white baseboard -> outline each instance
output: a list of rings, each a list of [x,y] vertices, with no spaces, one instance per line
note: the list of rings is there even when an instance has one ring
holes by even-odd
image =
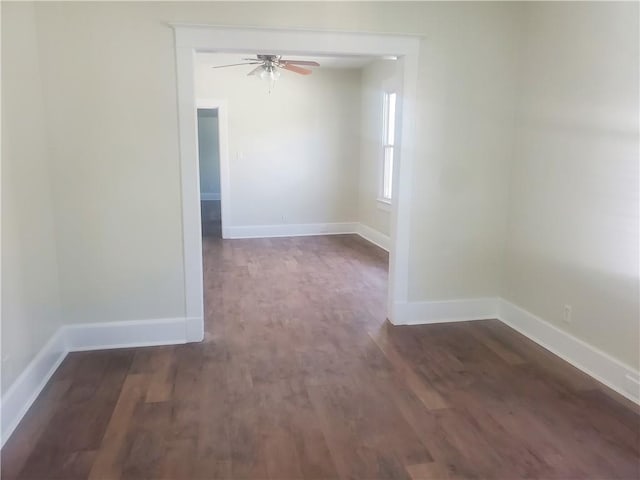
[[[394,306],[394,324],[399,325],[413,325],[439,323],[454,322],[497,318],[498,308],[498,298],[488,297],[486,298],[480,298],[456,300],[397,303]]]
[[[201,193],[200,195],[200,199],[204,201],[220,201],[221,199],[221,194],[219,193]]]
[[[187,321],[184,317],[163,319],[115,322],[78,324],[71,324],[63,327],[67,343],[67,351],[85,351],[107,349],[182,344],[187,343]]]
[[[358,223],[356,233],[363,238],[368,241],[389,252],[390,248],[390,240],[389,236],[385,235],[378,231],[362,223]]]
[[[1,429],[0,448],[4,445],[5,441],[9,438],[21,420],[47,383],[67,354],[66,340],[63,329],[59,329],[49,340],[10,387],[2,397],[0,407]]]
[[[223,238],[228,239],[255,238],[286,237],[341,234],[357,233],[357,222],[344,222],[342,223],[330,223],[296,224],[260,225],[223,227]]]
[[[170,318],[163,319],[83,324],[72,324],[63,326],[54,334],[2,397],[0,405],[1,430],[0,447],[5,443],[53,374],[69,352],[178,344],[203,340],[202,320],[198,318]]]
[[[188,317],[184,319],[185,325],[185,343],[189,343],[200,342],[204,340],[204,321],[203,317]]]
[[[289,224],[269,225],[257,225],[224,227],[222,234],[224,239],[268,238],[324,235],[347,234],[357,234],[368,241],[388,251],[390,247],[390,240],[388,236],[381,233],[366,225],[356,222],[342,222],[340,223]]]
[[[640,373],[604,352],[529,312],[501,298],[499,305],[499,317],[501,321],[587,374],[634,402],[640,403]]]
[[[640,404],[640,372],[612,357],[608,354],[527,311],[501,298],[479,298],[471,299],[444,301],[399,303],[394,305],[393,319],[395,325],[413,325],[491,319],[498,319],[504,323],[600,382],[634,402]]]

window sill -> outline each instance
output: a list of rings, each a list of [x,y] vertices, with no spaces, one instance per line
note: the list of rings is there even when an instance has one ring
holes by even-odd
[[[388,212],[390,212],[392,207],[391,202],[392,201],[387,199],[381,198],[377,198],[377,205],[378,209]]]

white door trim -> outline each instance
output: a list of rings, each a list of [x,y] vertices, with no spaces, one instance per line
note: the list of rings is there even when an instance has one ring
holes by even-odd
[[[414,36],[287,29],[171,24],[175,33],[181,170],[186,312],[187,316],[202,318],[201,339],[204,333],[202,250],[200,218],[195,84],[194,80],[195,52],[243,52],[337,56],[352,55],[379,57],[396,55],[403,72],[402,100],[398,105],[398,156],[394,164],[394,198],[391,215],[389,282],[387,316],[392,323],[396,320],[397,305],[406,305],[408,298],[411,181],[415,151],[415,130],[419,37]]]
[[[228,118],[227,101],[224,99],[218,99],[205,98],[201,99],[196,99],[196,109],[216,109],[218,112],[218,129],[219,163],[220,193],[221,209],[221,225],[222,237],[225,238],[225,230],[228,226],[227,223],[230,216],[231,207],[230,202],[229,152],[228,149]]]

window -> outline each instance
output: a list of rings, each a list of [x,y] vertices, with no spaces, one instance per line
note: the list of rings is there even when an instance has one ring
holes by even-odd
[[[385,93],[383,105],[383,144],[381,194],[381,199],[390,203],[392,196],[392,184],[395,137],[395,121],[396,103],[397,93]]]

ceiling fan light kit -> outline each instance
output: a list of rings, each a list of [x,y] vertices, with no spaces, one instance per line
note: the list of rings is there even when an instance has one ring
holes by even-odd
[[[217,66],[211,68],[222,68],[247,65],[259,65],[246,75],[251,76],[258,75],[260,79],[265,79],[269,81],[269,92],[271,92],[276,80],[281,76],[280,70],[286,70],[303,75],[308,75],[312,73],[312,69],[301,67],[302,64],[306,67],[320,67],[319,63],[314,61],[294,60],[288,60],[284,59],[279,55],[263,55],[259,54],[254,58],[246,58],[244,63],[233,64]]]
[[[275,80],[279,78],[281,73],[274,68],[265,68],[260,72],[259,77],[262,79],[268,78],[272,80]]]

